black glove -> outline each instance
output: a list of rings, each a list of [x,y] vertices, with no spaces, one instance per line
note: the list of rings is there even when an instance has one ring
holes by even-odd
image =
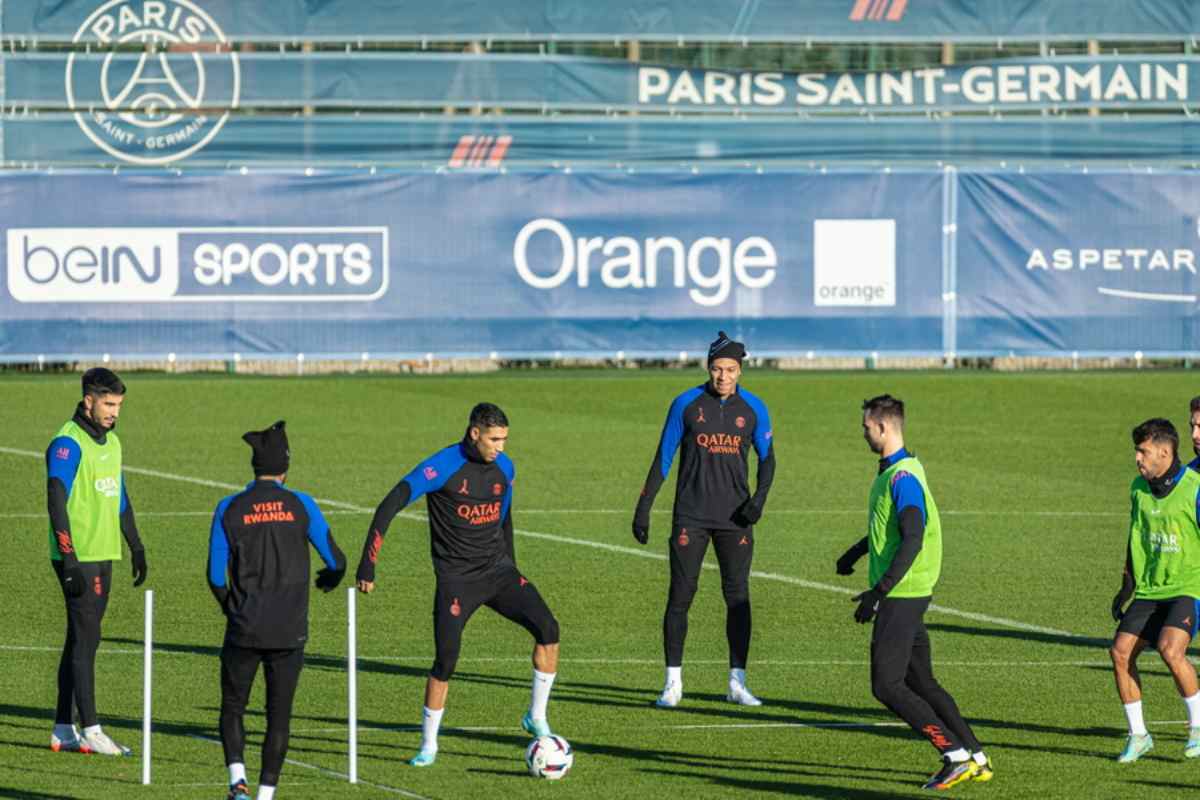
[[[131,550],[132,574],[134,581],[133,586],[138,587],[142,585],[146,579],[148,570],[144,549]]]
[[[361,558],[356,571],[356,582],[364,582],[375,583],[375,563],[366,557]]]
[[[632,524],[632,532],[633,536],[638,543],[644,545],[648,543],[650,526],[649,513],[639,508],[635,511],[635,515]]]
[[[315,581],[315,586],[323,591],[327,593],[333,590],[339,585],[345,574],[345,570],[336,570],[328,568],[324,568],[318,571]]]
[[[86,590],[86,584],[83,572],[77,560],[68,561],[64,560],[63,579],[63,589],[67,597],[72,598],[78,598],[82,596]]]
[[[883,593],[875,589],[871,589],[852,598],[851,600],[859,603],[854,616],[857,623],[864,624],[871,621],[875,616],[877,612],[879,603],[884,597]]]
[[[854,574],[854,566],[861,556],[858,553],[856,548],[852,548],[838,558],[836,565],[836,574],[846,576]]]
[[[752,496],[734,513],[734,520],[739,526],[747,528],[753,526],[761,519],[762,513],[762,509],[757,502]]]

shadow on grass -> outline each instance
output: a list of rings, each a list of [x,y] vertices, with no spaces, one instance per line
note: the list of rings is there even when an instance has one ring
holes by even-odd
[[[913,799],[926,796],[917,792],[920,786],[913,786],[914,793],[897,793],[905,789],[880,790],[856,788],[810,782],[784,781],[772,781],[714,775],[693,775],[688,777],[703,779],[714,785],[730,790],[742,790],[824,800],[894,800],[898,798],[908,798]],[[649,770],[648,772],[672,775],[664,771]]]
[[[20,798],[23,800],[73,800],[72,796],[56,794],[49,794],[26,789],[11,788],[0,786],[0,798]]]
[[[974,625],[968,626],[937,622],[926,622],[926,627],[929,631],[974,636],[984,636],[993,638],[1010,639],[1045,644],[1053,644],[1095,649],[1107,650],[1112,644],[1112,638],[1103,638],[1062,635],[1042,632]],[[1107,658],[1106,652],[1096,654]]]

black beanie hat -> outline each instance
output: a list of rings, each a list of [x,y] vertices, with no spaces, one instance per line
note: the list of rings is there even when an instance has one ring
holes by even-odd
[[[282,475],[288,471],[290,460],[290,454],[284,421],[280,420],[265,430],[245,432],[242,437],[252,448],[253,453],[251,462],[255,475]]]
[[[744,345],[729,338],[727,332],[719,331],[717,339],[710,345],[708,353],[708,362],[710,366],[715,359],[722,358],[731,358],[736,360],[740,363],[746,356],[746,351]]]

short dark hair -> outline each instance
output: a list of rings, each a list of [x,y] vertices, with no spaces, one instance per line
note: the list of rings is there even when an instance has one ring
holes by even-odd
[[[1179,438],[1176,428],[1169,420],[1162,418],[1151,418],[1135,427],[1132,432],[1132,439],[1135,447],[1140,445],[1149,440],[1158,443],[1171,443],[1172,451],[1178,453]]]
[[[1199,395],[1192,398],[1189,405],[1190,414],[1194,414],[1198,411],[1200,411],[1200,395]]]
[[[485,428],[498,427],[509,427],[509,421],[503,410],[498,406],[491,403],[483,402],[478,404],[471,410],[469,420],[469,427]]]
[[[113,371],[103,367],[96,367],[86,371],[82,377],[81,384],[83,396],[92,395],[101,395],[110,394],[123,395],[127,392],[125,385]]]
[[[897,421],[902,428],[905,417],[905,407],[903,401],[889,394],[882,394],[863,401],[862,409],[869,418],[876,419],[887,418]]]

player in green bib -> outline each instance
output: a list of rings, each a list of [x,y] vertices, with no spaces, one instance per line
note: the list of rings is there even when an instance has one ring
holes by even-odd
[[[119,437],[113,432],[125,394],[125,386],[115,373],[101,367],[88,370],[82,378],[83,397],[72,418],[59,429],[46,451],[50,559],[65,599],[67,618],[66,638],[57,674],[58,696],[51,750],[128,756],[131,752],[108,737],[98,723],[95,695],[95,659],[111,586],[112,562],[122,558],[121,537],[125,539],[132,557],[134,586],[140,586],[147,574],[146,559],[122,476],[122,452]],[[72,722],[72,707],[78,711],[82,734]]]
[[[1137,658],[1147,646],[1155,647],[1170,670],[1188,711],[1189,734],[1184,753],[1187,758],[1200,757],[1200,686],[1195,668],[1187,658],[1187,649],[1196,632],[1200,606],[1200,474],[1181,465],[1178,455],[1179,438],[1174,425],[1166,419],[1153,418],[1137,426],[1132,433],[1138,477],[1132,482],[1130,528],[1122,586],[1112,602],[1112,615],[1119,624],[1110,650],[1118,691],[1128,721],[1129,734],[1118,761],[1125,764],[1137,760],[1154,746],[1144,721]],[[1134,601],[1122,612],[1131,596]]]
[[[939,513],[920,462],[904,448],[904,403],[886,393],[863,402],[862,432],[871,450],[880,456],[878,473],[869,493],[867,535],[848,550],[837,562],[837,574],[852,575],[855,561],[869,553],[869,589],[853,598],[859,604],[854,617],[861,624],[875,619],[871,642],[871,678],[873,695],[931,743],[943,757],[943,767],[924,784],[925,789],[944,790],[966,781],[989,781],[993,776],[992,765],[952,697],[933,676],[930,640],[923,619],[940,574],[942,559],[942,536]]]

